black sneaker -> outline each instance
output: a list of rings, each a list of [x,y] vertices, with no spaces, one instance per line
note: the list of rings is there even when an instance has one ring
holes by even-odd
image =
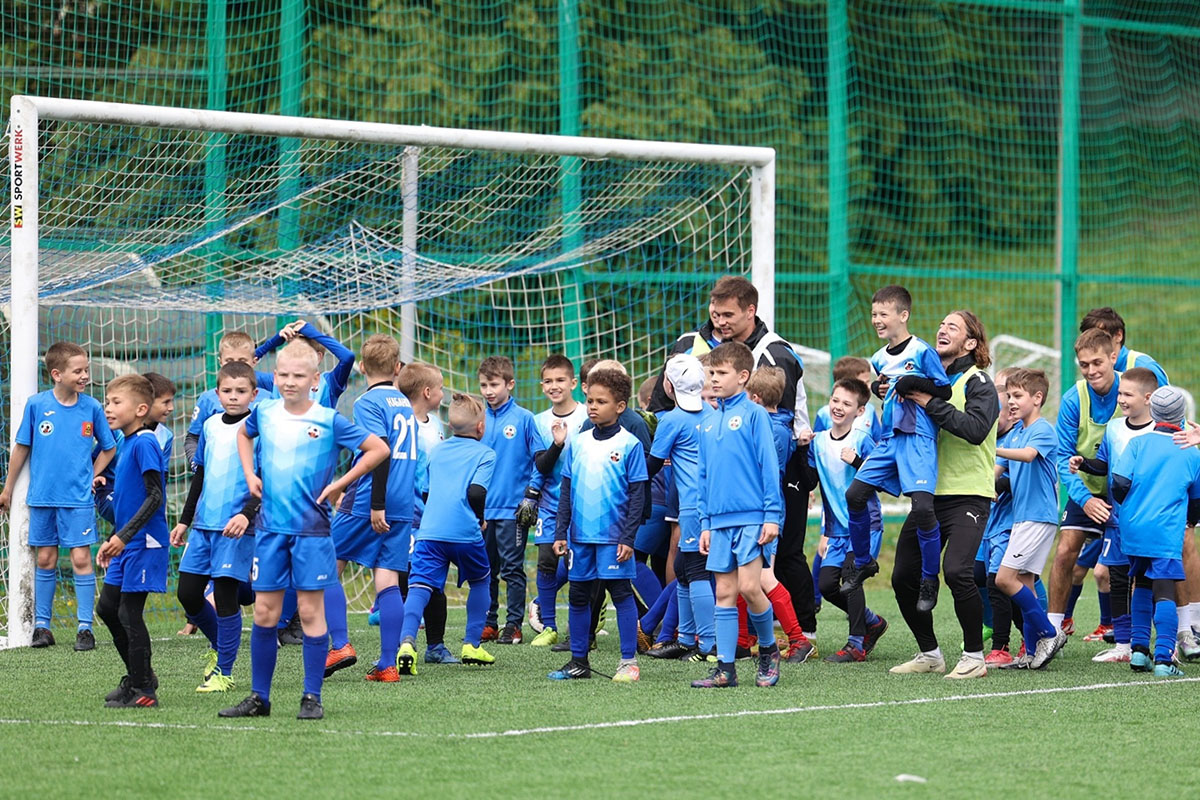
[[[303,720],[316,720],[323,719],[323,707],[320,701],[316,695],[309,693],[305,693],[302,697],[300,705],[300,709],[296,719]]]
[[[303,636],[302,629],[298,613],[290,621],[286,627],[278,630],[278,640],[281,645],[303,645]]]
[[[868,654],[873,650],[878,641],[888,629],[888,623],[882,616],[878,616],[877,623],[868,626],[864,641],[863,651]]]
[[[917,612],[928,613],[932,611],[937,604],[940,582],[936,576],[932,578],[922,578],[920,583],[918,599],[916,605]]]
[[[117,687],[104,696],[106,703],[120,698],[130,689],[129,675],[123,675]]]
[[[693,663],[717,663],[717,654],[715,646],[706,652],[700,650],[698,646],[689,649],[688,653],[680,658],[681,661]]]
[[[74,646],[74,650],[78,652],[85,651],[89,651],[95,649],[96,644],[93,632],[89,629],[83,629],[78,631]]]
[[[510,624],[506,624],[500,633],[496,641],[497,644],[502,644],[506,645],[513,644],[520,644],[523,640],[521,626]]]
[[[843,595],[847,595],[862,587],[865,580],[879,573],[879,563],[873,558],[870,562],[860,567],[856,567],[853,562],[843,567],[841,579],[842,581],[840,590]]]
[[[572,657],[563,667],[548,674],[547,678],[554,680],[590,679],[593,675],[589,663],[585,660],[578,660]]]
[[[104,703],[107,708],[159,708],[159,702],[153,688],[149,687],[137,688],[130,686],[126,686],[119,696]]]
[[[266,702],[256,693],[252,693],[235,706],[218,711],[218,716],[224,718],[251,717],[270,717],[270,704]]]
[[[691,648],[677,640],[674,639],[656,644],[647,651],[646,655],[653,658],[659,659],[678,660],[691,654]]]
[[[549,648],[551,652],[570,652],[571,648],[570,637],[561,637],[558,642]],[[593,651],[597,649],[596,638],[592,636],[589,649]]]
[[[36,628],[34,631],[31,644],[32,648],[45,648],[56,644],[54,637],[50,630],[46,628]]]

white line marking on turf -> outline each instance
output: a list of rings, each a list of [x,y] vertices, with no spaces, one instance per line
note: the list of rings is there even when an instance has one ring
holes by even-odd
[[[596,730],[724,719],[788,715],[815,712],[871,709],[1014,697],[1073,693],[1099,690],[1169,686],[1200,682],[1200,677],[1192,677],[1140,682],[1111,682],[1074,686],[1031,689],[856,703],[806,706],[634,719],[557,726],[464,733],[426,733],[406,731],[333,730],[315,727],[313,731],[328,735],[447,739],[486,739]],[[0,725],[38,725],[137,728],[180,730],[211,730],[276,733],[292,733],[298,729],[290,727],[260,727],[252,725],[149,722],[129,720],[41,720],[0,718]]]

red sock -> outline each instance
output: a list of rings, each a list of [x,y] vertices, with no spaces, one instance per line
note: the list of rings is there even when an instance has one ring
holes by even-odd
[[[754,640],[750,634],[748,626],[748,612],[746,603],[743,597],[739,594],[737,598],[738,619],[739,629],[738,646],[744,648],[748,649],[753,646]]]
[[[790,645],[805,642],[806,638],[798,621],[792,602],[791,595],[782,583],[778,583],[774,589],[767,594],[776,618],[780,623]]]

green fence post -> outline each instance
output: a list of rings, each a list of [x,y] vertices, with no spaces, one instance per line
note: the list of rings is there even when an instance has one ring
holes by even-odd
[[[1081,0],[1065,0],[1062,21],[1062,64],[1059,199],[1059,215],[1057,235],[1057,265],[1060,276],[1060,345],[1062,356],[1060,367],[1061,391],[1064,395],[1076,380],[1072,357],[1078,310],[1079,163],[1080,82],[1082,54],[1080,14]]]
[[[847,353],[849,346],[849,320],[846,313],[847,303],[839,302],[839,298],[848,298],[851,290],[850,275],[848,201],[848,121],[849,31],[847,0],[830,0],[827,7],[828,71],[827,93],[828,212],[827,246],[828,260],[828,304],[829,350],[832,363]]]
[[[558,22],[559,68],[559,134],[574,136],[579,134],[579,33],[578,0],[560,0]],[[578,247],[582,238],[580,228],[580,208],[582,201],[581,174],[582,160],[574,157],[560,158],[561,181],[561,202],[563,218],[563,249],[568,252]],[[578,368],[583,359],[583,323],[581,309],[584,296],[582,283],[584,279],[583,267],[576,267],[571,272],[565,287],[563,319],[563,332],[566,354]]]
[[[227,78],[226,37],[226,0],[208,0],[206,18],[206,90],[207,108],[211,110],[226,110]],[[205,213],[206,227],[210,233],[221,226],[224,216],[224,193],[226,177],[226,149],[227,135],[222,133],[209,133],[205,164]],[[224,322],[220,314],[210,313],[205,316],[206,343],[205,354],[215,354]],[[220,269],[210,262],[205,265],[205,276],[213,292],[219,292]],[[215,361],[207,356],[205,360],[206,386],[215,382]],[[209,249],[210,254],[220,250],[220,244],[213,244]]]
[[[306,0],[283,0],[279,28],[279,51],[280,115],[300,116],[302,112],[302,101],[304,81],[303,42]],[[297,196],[301,188],[299,139],[281,139],[279,146],[279,173],[281,178],[277,196],[281,204]],[[294,204],[279,207],[277,245],[282,252],[294,249],[299,245],[299,206]]]

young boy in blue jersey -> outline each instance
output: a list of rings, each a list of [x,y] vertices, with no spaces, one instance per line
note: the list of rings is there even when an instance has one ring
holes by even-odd
[[[562,458],[564,462],[556,523],[554,548],[560,556],[566,555],[568,565],[572,659],[547,677],[558,680],[590,678],[592,673],[588,657],[591,638],[583,633],[591,629],[592,602],[599,585],[610,594],[616,607],[621,659],[612,679],[617,682],[636,682],[640,675],[637,659],[637,609],[631,580],[637,575],[633,544],[641,523],[649,478],[642,443],[618,423],[633,388],[629,376],[613,369],[596,368],[588,374],[587,414],[594,427],[572,438]]]
[[[891,285],[876,291],[872,301],[872,323],[878,335],[888,343],[873,356],[870,363],[880,378],[874,389],[883,396],[882,439],[858,472],[846,495],[850,519],[848,529],[854,562],[842,570],[843,592],[849,593],[879,571],[878,562],[870,556],[870,515],[867,504],[877,490],[911,498],[910,518],[916,523],[922,571],[917,610],[928,613],[936,605],[939,586],[941,534],[934,510],[933,499],[937,475],[937,428],[920,405],[904,398],[907,392],[918,389],[946,401],[951,397],[950,381],[934,348],[908,332],[908,321],[912,303],[910,294],[903,287]]]
[[[325,614],[331,637],[331,649],[326,658],[324,677],[357,663],[357,654],[349,639],[346,595],[339,579],[348,561],[371,569],[376,592],[375,605],[380,614],[381,657],[366,675],[367,682],[399,682],[395,659],[404,615],[404,605],[398,576],[408,571],[418,446],[418,430],[409,400],[393,385],[400,368],[400,347],[394,337],[375,333],[363,344],[361,365],[368,387],[354,402],[354,423],[387,443],[390,456],[348,488],[332,521],[331,532],[337,557],[339,581],[325,589]]]
[[[155,398],[148,417],[169,465],[173,452],[174,434],[170,426],[169,421],[174,412],[174,399],[177,392],[175,384],[168,378],[158,373],[149,372],[142,375],[151,383]],[[97,481],[94,495],[96,515],[113,524],[112,494],[112,486],[123,437],[118,430],[112,432],[117,449],[115,454],[99,477],[103,478],[103,482]],[[98,445],[92,451],[93,461],[97,458],[101,451]]]
[[[198,693],[226,692],[233,687],[232,669],[240,645],[242,617],[238,598],[240,585],[250,577],[254,553],[254,523],[261,501],[250,494],[238,455],[237,434],[257,393],[254,370],[244,362],[230,361],[217,374],[217,393],[225,413],[204,421],[195,455],[195,469],[180,520],[170,533],[171,546],[187,546],[179,566],[178,597],[189,622],[197,627],[209,641],[210,649]],[[213,606],[206,601],[205,590],[211,579]],[[189,541],[188,528],[196,528]]]
[[[73,343],[60,342],[49,346],[44,359],[54,388],[29,397],[15,435],[4,488],[0,493],[0,511],[11,508],[13,483],[27,461],[31,469],[26,503],[29,507],[29,546],[37,548],[34,590],[35,619],[32,647],[39,648],[56,644],[50,629],[60,547],[69,548],[77,600],[77,626],[75,651],[93,650],[95,643],[92,629],[96,582],[91,563],[91,546],[97,539],[92,487],[116,453],[116,445],[99,402],[83,393],[91,379],[87,352]],[[93,442],[101,451],[92,461]]]
[[[869,389],[862,381],[850,378],[835,383],[827,406],[831,427],[815,434],[809,446],[808,465],[805,475],[807,491],[820,487],[822,500],[822,541],[824,548],[819,584],[824,597],[848,615],[849,633],[846,645],[823,660],[833,663],[864,662],[888,627],[886,620],[869,609],[861,585],[845,596],[840,590],[842,567],[853,559],[848,533],[849,514],[845,504],[845,492],[859,468],[875,446],[869,432],[855,423],[868,409]],[[871,556],[877,558],[882,539],[882,524],[871,531]],[[878,497],[868,503],[878,506]]]
[[[298,719],[319,719],[324,716],[320,695],[329,641],[324,616],[324,589],[337,580],[335,551],[330,535],[330,500],[336,500],[346,487],[378,466],[389,454],[388,446],[378,437],[353,424],[332,409],[317,404],[310,394],[320,379],[317,353],[306,343],[291,342],[278,352],[275,369],[275,386],[281,397],[256,405],[242,423],[238,433],[239,456],[250,493],[263,500],[257,521],[252,581],[256,596],[251,640],[251,694],[237,705],[218,712],[221,717],[267,716],[270,712],[270,688],[276,664],[278,643],[276,630],[286,587],[296,588],[303,631],[304,691]],[[331,482],[341,449],[363,450],[363,455],[342,478]],[[256,475],[255,452],[259,461]]]
[[[488,525],[485,535],[491,566],[491,600],[483,636],[484,640],[495,640],[499,644],[520,644],[522,640],[522,625],[525,615],[526,587],[527,581],[524,565],[527,530],[518,527],[515,514],[533,474],[535,456],[545,449],[531,412],[519,405],[511,394],[515,384],[514,364],[507,357],[493,356],[483,360],[478,371],[480,392],[487,404],[485,433],[482,442],[496,453],[495,475],[487,495],[488,504],[485,512]],[[506,585],[507,613],[505,626],[497,631],[500,578]]]
[[[1190,448],[1180,450],[1171,440],[1184,427],[1186,400],[1183,391],[1167,385],[1156,389],[1150,398],[1150,411],[1155,424],[1153,433],[1132,439],[1112,468],[1112,497],[1120,506],[1120,546],[1129,561],[1133,589],[1131,599],[1132,630],[1130,668],[1137,673],[1153,670],[1155,677],[1180,677],[1184,673],[1173,664],[1177,629],[1176,588],[1185,578],[1182,557],[1185,532],[1200,520],[1200,451]],[[1152,621],[1156,633],[1153,654],[1150,649]]]
[[[409,568],[409,593],[405,608],[398,659],[399,673],[417,675],[415,640],[423,613],[432,593],[445,585],[450,563],[456,565],[459,587],[465,582],[469,587],[466,603],[467,619],[460,661],[465,664],[489,665],[496,659],[481,647],[481,638],[490,598],[489,582],[490,564],[483,535],[486,500],[496,463],[495,452],[480,442],[486,427],[484,407],[478,398],[464,394],[455,394],[450,405],[448,418],[452,436],[431,453],[429,461],[429,495],[421,525],[417,532]]]
[[[762,568],[773,560],[783,512],[780,472],[767,412],[750,400],[744,389],[755,363],[750,349],[737,341],[719,345],[710,355],[709,378],[719,408],[700,430],[699,512],[701,529],[700,552],[707,556],[706,566],[716,577],[715,633],[718,661],[708,677],[691,683],[694,688],[719,688],[736,686],[737,598],[740,593],[747,601],[750,623],[758,637],[759,656],[756,684],[765,687],[778,683],[780,654],[775,638],[771,605],[762,588]]]
[[[1058,499],[1055,472],[1057,444],[1054,427],[1039,414],[1050,386],[1045,375],[1041,370],[1017,369],[1008,375],[1006,383],[1010,412],[1018,425],[1007,447],[997,449],[997,458],[1008,462],[997,466],[997,476],[1007,465],[1013,500],[1013,524],[1008,544],[995,579],[996,586],[1015,601],[1022,613],[1027,653],[1016,663],[1030,669],[1042,669],[1067,642],[1067,637],[1051,623],[1033,591],[1034,578],[1042,571],[1053,546],[1058,507]],[[1027,649],[1034,641],[1036,646],[1032,653]]]
[[[124,433],[125,443],[114,481],[114,505],[115,533],[99,547],[95,563],[106,570],[97,612],[110,632],[127,671],[116,688],[105,697],[105,706],[117,708],[157,708],[157,680],[152,667],[150,637],[144,621],[144,609],[148,592],[165,593],[169,555],[165,507],[166,458],[147,418],[154,400],[152,386],[143,376],[129,375],[115,378],[106,387],[105,414],[109,426]]]
[[[996,458],[999,466],[996,481],[996,495],[991,505],[978,556],[984,565],[985,582],[983,590],[987,592],[987,605],[991,608],[992,624],[992,648],[985,657],[985,667],[1005,668],[1014,662],[1010,648],[1014,603],[1007,594],[996,585],[996,576],[1009,541],[1013,524],[1013,510],[1011,484],[1007,460]],[[1007,378],[1015,369],[1009,368],[997,372],[993,379],[1000,405],[997,421],[997,448],[1009,448],[1019,428],[1010,406],[1007,391]],[[1023,626],[1018,623],[1018,631]]]
[[[1156,375],[1148,369],[1135,367],[1122,374],[1118,394],[1118,405],[1124,414],[1109,421],[1096,458],[1088,459],[1076,454],[1070,458],[1069,467],[1073,473],[1080,471],[1094,475],[1108,476],[1112,465],[1116,464],[1132,439],[1155,431],[1150,409],[1150,399],[1158,385]],[[1119,505],[1112,496],[1112,484],[1109,480],[1109,499],[1111,514],[1105,528],[1099,561],[1108,568],[1109,576],[1114,646],[1094,656],[1092,660],[1101,663],[1129,663],[1131,654],[1131,634],[1129,560],[1122,550],[1120,539]]]
[[[193,462],[203,424],[210,417],[224,412],[215,388],[199,394],[193,409],[184,445],[185,452],[190,466]],[[252,367],[259,361],[255,351],[254,340],[246,333],[239,331],[229,331],[222,336],[217,347],[217,364],[218,370],[230,362],[242,362]],[[263,399],[273,393],[274,380],[272,373],[255,371],[256,388],[260,390],[259,399]]]
[[[538,622],[543,628],[531,642],[531,646],[552,646],[558,642],[558,628],[556,616],[557,593],[560,587],[558,571],[560,558],[554,551],[553,544],[562,473],[564,465],[561,456],[568,442],[579,433],[587,416],[586,407],[575,400],[572,394],[577,384],[574,366],[570,360],[561,354],[551,354],[543,363],[541,369],[541,387],[552,406],[534,417],[534,422],[542,442],[535,463],[536,471],[517,512],[517,527],[534,530],[534,541],[538,551],[536,579],[537,595],[536,602]],[[534,615],[531,603],[531,622]]]

